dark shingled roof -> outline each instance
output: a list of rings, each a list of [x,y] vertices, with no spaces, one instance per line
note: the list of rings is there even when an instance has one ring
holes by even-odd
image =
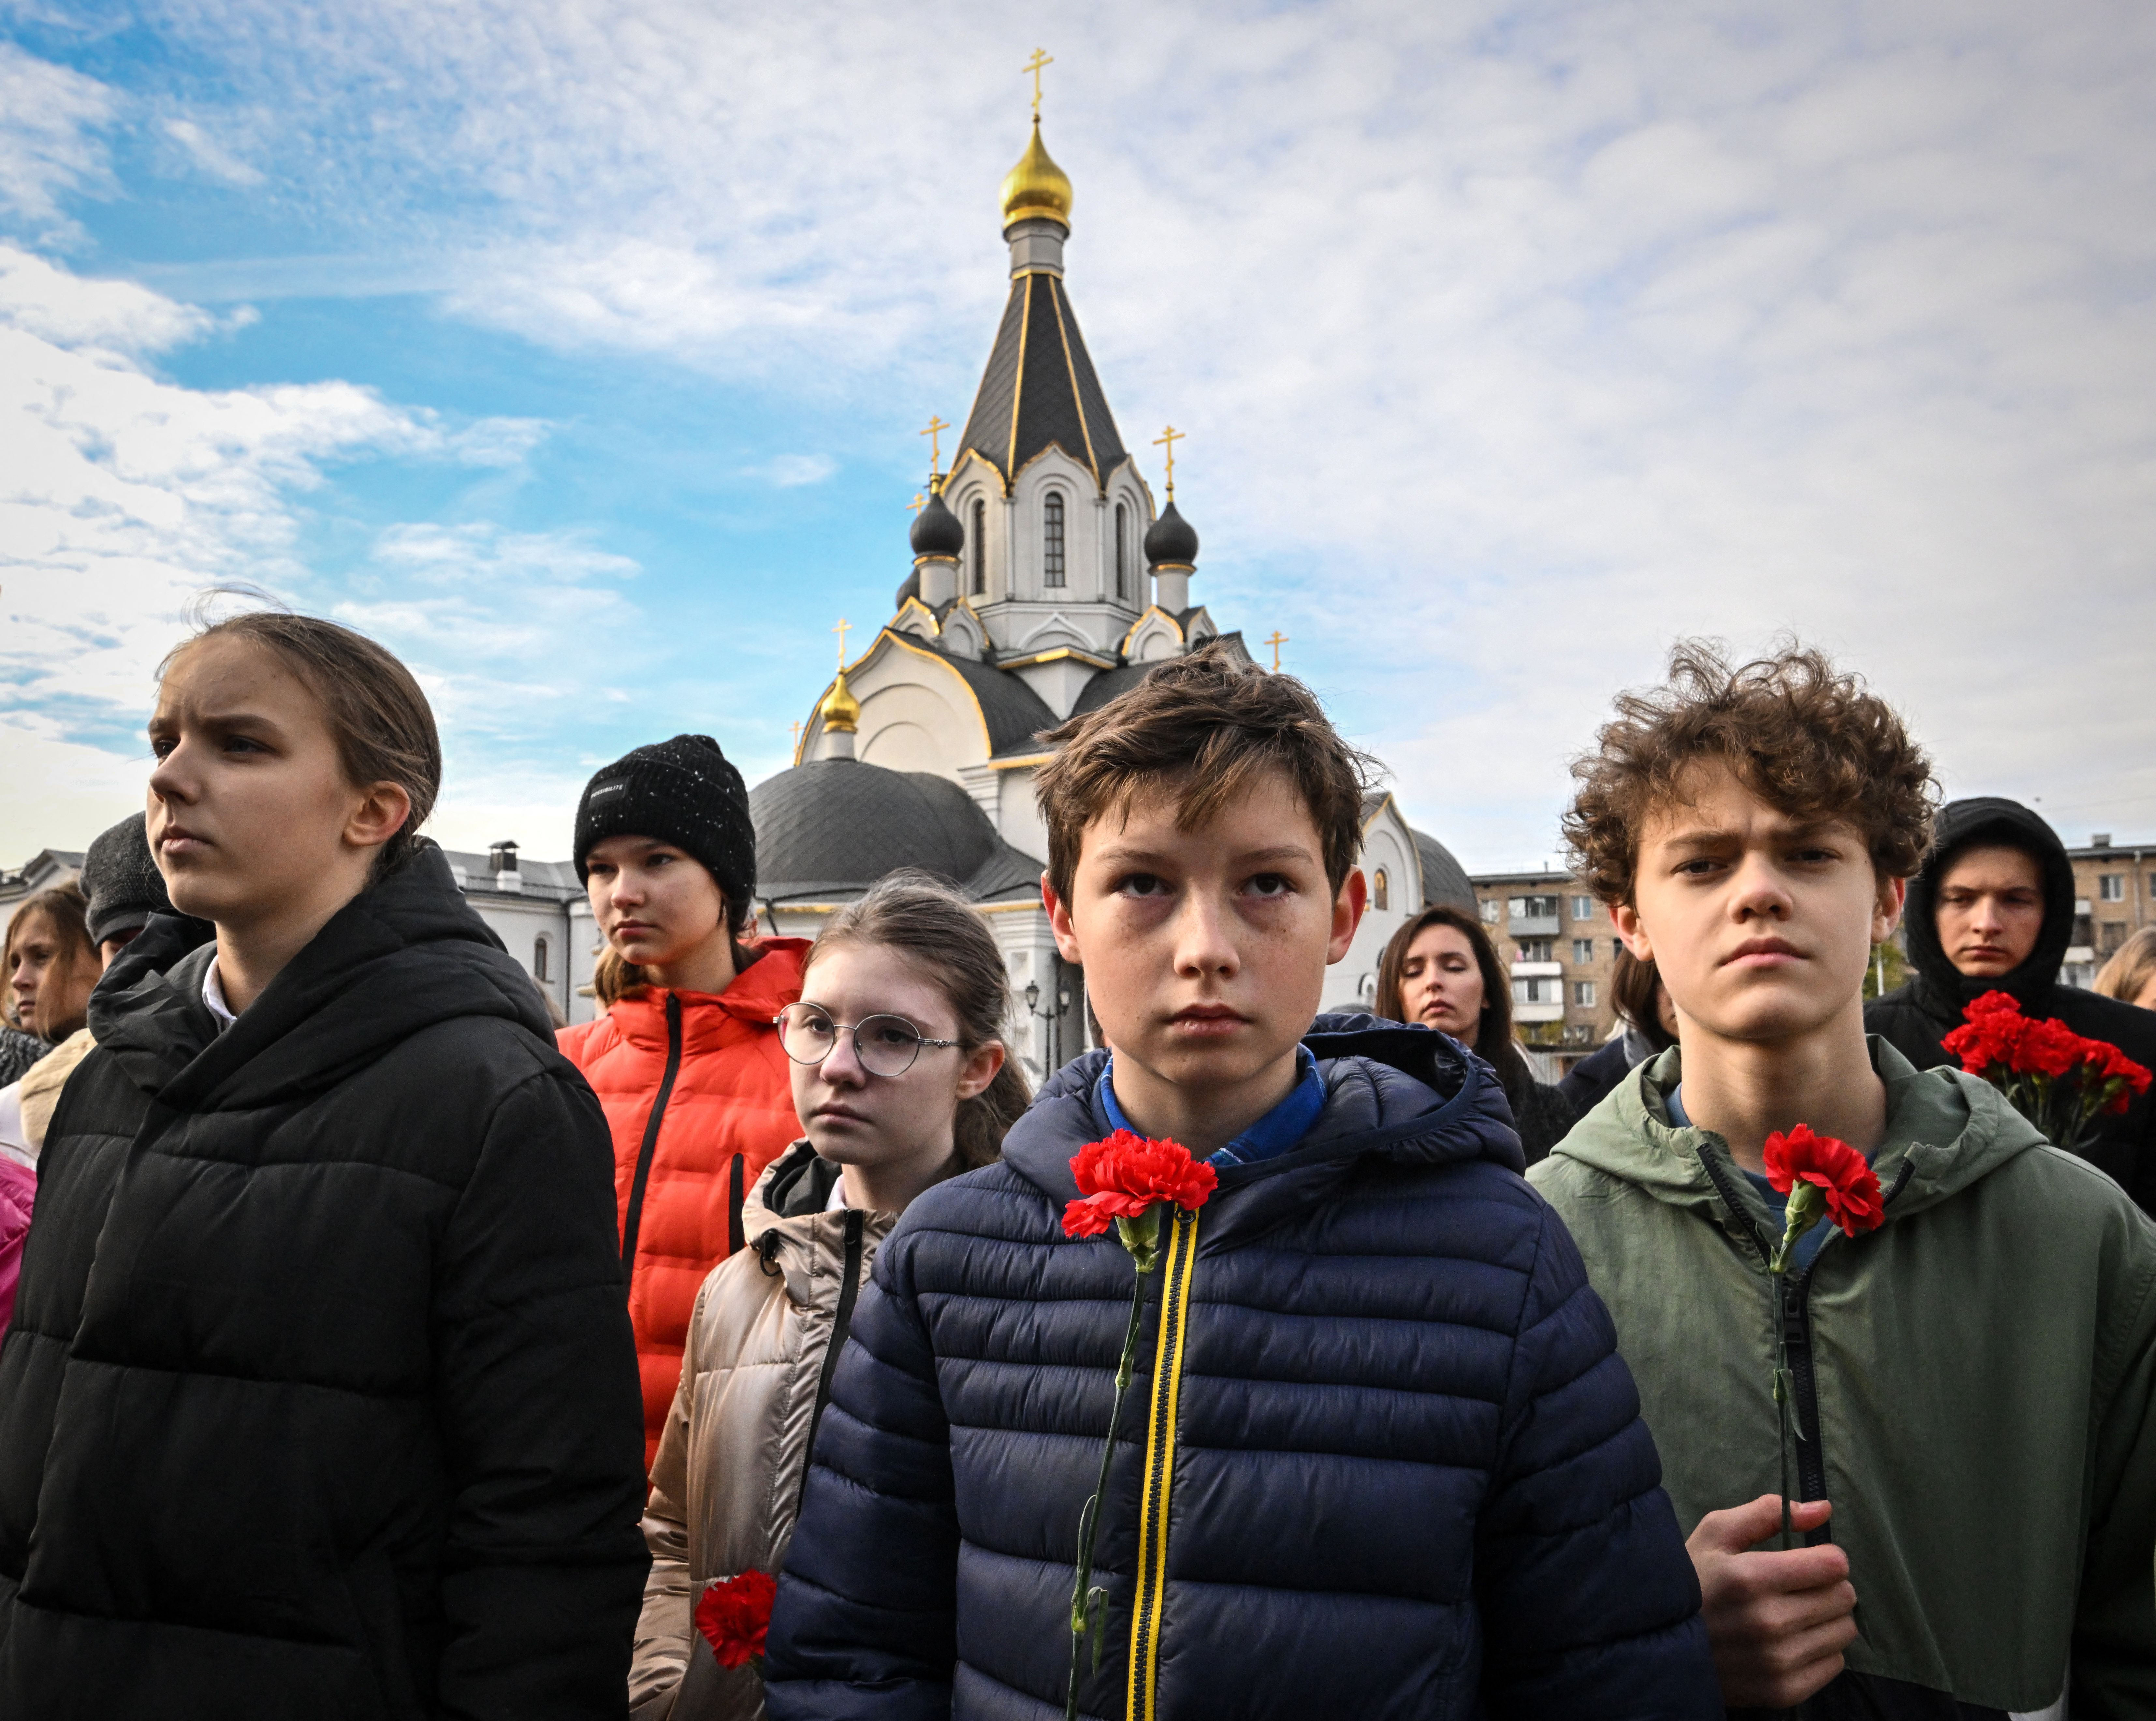
[[[757,785],[750,792],[750,809],[756,831],[759,898],[778,904],[852,896],[896,868],[916,866],[950,882],[974,902],[1017,900],[1037,895],[1040,865],[1004,842],[983,810],[959,785],[932,773],[897,772],[852,760],[823,760],[786,770]]]
[[[959,446],[977,451],[1002,473],[1006,482],[1052,441],[1091,470],[1097,486],[1127,456],[1061,280],[1049,273],[1028,273],[1014,279],[1009,300]]]
[[[922,645],[909,638],[908,644],[932,651],[964,680],[978,701],[988,727],[991,756],[1036,751],[1034,738],[1036,732],[1055,727],[1058,721],[1052,711],[1028,684],[1014,674],[931,645]]]
[[[1139,684],[1158,664],[1127,664],[1097,674],[1083,686],[1074,706],[1072,717],[1081,717],[1098,709]]]
[[[1471,912],[1479,912],[1478,901],[1469,878],[1454,856],[1433,837],[1419,830],[1412,830],[1420,859],[1424,907],[1444,905],[1463,908]]]

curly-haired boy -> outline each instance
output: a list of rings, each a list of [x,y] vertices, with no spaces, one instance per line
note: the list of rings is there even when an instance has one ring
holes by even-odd
[[[2105,1717],[2156,1714],[2156,1232],[2112,1180],[2047,1144],[1986,1083],[1951,1070],[1917,1071],[1863,1027],[1862,979],[1930,842],[1933,793],[1929,763],[1888,705],[1816,652],[1792,647],[1738,667],[1699,644],[1678,647],[1666,686],[1625,696],[1584,759],[1566,835],[1635,955],[1655,961],[1679,1021],[1679,1045],[1635,1070],[1530,1176],[1564,1217],[1614,1318],[1699,1575],[1725,1698],[1734,1712],[1804,1703],[1815,1718],[2056,1713]],[[1801,1242],[1787,1317],[1804,1546],[1780,1551],[1774,1300],[1766,1260],[1784,1230],[1783,1201],[1763,1175],[1764,1138],[1803,1123],[1862,1152],[1885,1189],[1884,1223],[1851,1236],[1824,1222]]]
[[[1039,779],[1050,839],[1044,900],[1110,1043],[1055,1076],[1005,1141],[1004,1163],[934,1187],[914,1202],[882,1248],[836,1373],[771,1628],[767,1705],[773,1718],[1052,1717],[1063,1712],[1079,1525],[1106,1434],[1115,1437],[1093,1574],[1110,1594],[1104,1655],[1076,1693],[1083,1714],[1146,1721],[1312,1721],[1322,1717],[1703,1718],[1720,1713],[1691,1572],[1608,1321],[1561,1226],[1518,1175],[1522,1155],[1494,1076],[1440,1034],[1357,1018],[1313,1021],[1327,965],[1345,955],[1363,907],[1359,765],[1306,689],[1213,648],[1169,662],[1114,703],[1055,732],[1061,750]],[[1178,1140],[1218,1169],[1216,1191],[1174,1235],[1150,1290],[1137,1364],[1147,1380],[1109,1427],[1132,1278],[1115,1243],[1063,1237],[1075,1151],[1122,1125]]]

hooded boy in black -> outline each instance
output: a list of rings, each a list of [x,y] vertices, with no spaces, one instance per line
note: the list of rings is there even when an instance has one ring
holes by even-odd
[[[111,967],[90,1004],[97,1046],[66,1086],[48,1139],[14,1324],[0,1349],[0,1714],[13,1718],[251,1718],[590,1717],[624,1713],[629,1647],[644,1574],[640,1398],[613,1228],[609,1138],[597,1101],[554,1047],[539,993],[461,896],[438,849],[429,845],[346,905],[228,1026],[203,998],[214,947],[179,918],[157,918]]]
[[[1989,990],[2009,992],[2030,1017],[2059,1019],[2080,1035],[2111,1043],[2138,1063],[2156,1069],[2156,1014],[2058,982],[2059,968],[2073,935],[2076,891],[2071,862],[2059,836],[2041,816],[2008,799],[1979,798],[1953,802],[1939,814],[1935,845],[1922,871],[1909,881],[1904,920],[1913,975],[1906,984],[1866,1008],[1865,1027],[1889,1041],[1919,1069],[1958,1063],[1942,1045],[1943,1037],[1961,1024],[1967,1004]],[[1959,855],[1979,845],[2016,848],[2036,861],[2046,900],[2043,925],[2030,953],[2013,970],[1995,977],[1964,975],[1943,947],[1937,924],[1939,882]],[[2081,1153],[2124,1187],[2144,1211],[2156,1213],[2156,1150],[2150,1139],[2156,1125],[2156,1087],[2136,1097],[2125,1114],[2106,1117]]]

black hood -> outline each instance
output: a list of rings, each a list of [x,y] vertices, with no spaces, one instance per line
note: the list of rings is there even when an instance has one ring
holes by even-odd
[[[1907,943],[1919,996],[1926,1009],[1943,1019],[1958,1021],[1967,1004],[1988,990],[2007,990],[2031,1014],[2050,1014],[2044,1006],[2071,938],[2075,914],[2075,883],[2069,857],[2058,835],[2041,816],[2017,803],[2001,798],[1978,798],[1952,802],[1941,811],[1933,851],[1909,886],[1905,918]],[[2011,846],[2030,855],[2037,860],[2044,883],[2046,912],[2042,930],[2028,958],[2005,975],[1990,978],[1965,977],[1955,968],[1940,944],[1936,922],[1938,881],[1958,855],[1975,845]]]
[[[198,992],[208,953],[188,961],[200,938],[191,922],[159,916],[118,957],[90,999],[89,1021],[99,1046],[111,1052],[136,1085],[177,1111],[235,1109],[300,1098],[327,1089],[413,1034],[442,1021],[468,1016],[493,1016],[522,1026],[552,1049],[552,1025],[538,989],[463,896],[439,847],[429,841],[404,865],[342,907],[225,1032],[218,1035]]]

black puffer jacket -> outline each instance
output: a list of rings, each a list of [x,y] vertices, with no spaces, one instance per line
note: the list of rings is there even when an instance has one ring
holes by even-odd
[[[1194,1220],[1181,1220],[1153,1280],[1101,1519],[1096,1580],[1109,1591],[1105,1657],[1080,1695],[1086,1716],[1265,1721],[1719,1717],[1696,1585],[1610,1323],[1561,1221],[1525,1181],[1503,1098],[1489,1069],[1440,1034],[1362,1019],[1322,1020],[1310,1038],[1327,1101],[1304,1142],[1277,1158],[1229,1169]],[[939,1185],[916,1199],[881,1250],[834,1379],[772,1625],[767,1707],[774,1721],[1047,1721],[1062,1708],[1076,1532],[1108,1427],[1134,1276],[1113,1238],[1069,1241],[1060,1229],[1076,1149],[1108,1132],[1093,1092],[1106,1054],[1091,1053],[1058,1075],[1006,1138],[1004,1162]]]
[[[2156,1013],[2057,982],[2058,971],[2074,932],[2076,889],[2071,862],[2061,840],[2041,816],[2008,799],[1981,798],[1953,802],[1942,811],[1933,853],[1909,885],[1905,922],[1913,978],[1866,1009],[1866,1027],[1890,1042],[1920,1069],[1958,1062],[1940,1043],[1963,1020],[1966,1004],[1989,990],[2005,990],[2017,998],[2025,1015],[2060,1019],[2078,1035],[2109,1042],[2140,1063],[2156,1070]],[[2037,860],[2044,881],[2046,915],[2035,948],[2019,968],[1995,979],[1964,977],[1953,965],[1939,941],[1936,916],[1938,880],[1958,854],[1978,843],[2017,847]],[[2124,1187],[2144,1211],[2156,1212],[2156,1087],[2120,1115],[2107,1117],[2082,1153]]]
[[[554,1047],[539,994],[458,892],[433,846],[341,911],[222,1035],[199,995],[212,946],[188,954],[182,922],[158,920],[115,963],[90,1004],[98,1045],[66,1086],[47,1142],[14,1323],[0,1349],[0,1714],[13,1721],[213,1721],[444,1717],[589,1718],[624,1714],[630,1645],[644,1573],[641,1400],[614,1230],[610,1140],[597,1101]]]

